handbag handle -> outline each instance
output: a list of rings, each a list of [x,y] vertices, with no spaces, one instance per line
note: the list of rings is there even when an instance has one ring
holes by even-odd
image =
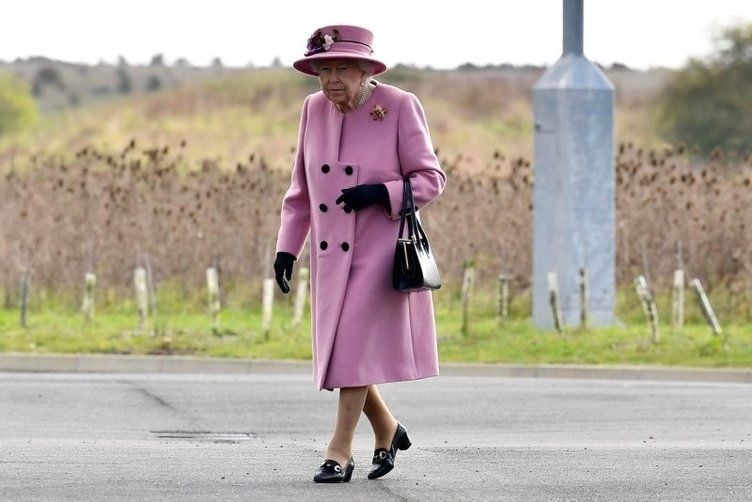
[[[402,238],[404,230],[405,221],[407,218],[408,228],[408,237],[415,242],[419,246],[425,249],[424,240],[428,241],[417,219],[413,193],[408,176],[403,179],[403,193],[400,223],[400,227],[398,237]]]
[[[403,192],[401,208],[400,215],[400,225],[398,237],[402,238],[404,230],[405,223],[408,213],[408,209],[412,208],[410,207],[411,196],[411,187],[409,183],[409,178],[405,177],[403,180]],[[412,232],[410,228],[408,228],[408,237],[412,237]],[[408,226],[410,227],[411,222],[408,222]]]

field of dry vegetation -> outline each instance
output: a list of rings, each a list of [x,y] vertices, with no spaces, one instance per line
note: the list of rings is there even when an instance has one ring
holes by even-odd
[[[133,268],[148,259],[157,281],[175,281],[186,288],[202,288],[206,266],[217,264],[225,290],[260,280],[269,271],[282,195],[288,183],[300,105],[304,96],[316,89],[316,83],[284,70],[257,70],[247,74],[141,98],[73,111],[51,117],[35,131],[0,139],[0,279],[10,303],[17,288],[20,267],[31,267],[33,284],[50,289],[81,289],[85,271],[96,271],[99,286],[130,294]],[[417,93],[426,109],[433,139],[449,179],[445,194],[425,210],[423,217],[449,287],[458,287],[464,261],[474,260],[480,277],[492,281],[502,269],[512,274],[518,291],[527,288],[531,274],[532,128],[530,87],[539,75],[533,72],[436,72],[396,69],[383,79]],[[752,279],[752,200],[749,196],[752,167],[749,160],[717,152],[709,158],[700,157],[689,147],[663,144],[651,129],[651,103],[663,83],[664,75],[609,74],[617,86],[617,275],[621,286],[646,269],[655,284],[667,284],[677,263],[677,246],[686,272],[712,288],[722,286],[738,297],[739,309],[750,312]]]

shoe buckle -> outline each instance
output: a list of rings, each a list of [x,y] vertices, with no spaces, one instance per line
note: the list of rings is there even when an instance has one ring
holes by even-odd
[[[342,469],[340,465],[335,465],[334,468],[336,472],[341,472]]]
[[[387,458],[387,452],[385,451],[380,451],[379,454],[379,459],[383,460],[383,459]]]

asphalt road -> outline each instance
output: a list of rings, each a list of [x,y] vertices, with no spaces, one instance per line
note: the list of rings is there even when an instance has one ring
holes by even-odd
[[[0,373],[0,500],[517,500],[751,500],[752,492],[752,385],[744,384],[507,378],[446,376],[417,382],[384,385],[380,388],[396,416],[407,427],[414,447],[398,454],[396,470],[378,481],[365,479],[373,445],[367,420],[363,416],[356,435],[355,472],[351,484],[317,485],[310,479],[321,460],[334,419],[337,393],[316,391],[308,374],[205,375]]]

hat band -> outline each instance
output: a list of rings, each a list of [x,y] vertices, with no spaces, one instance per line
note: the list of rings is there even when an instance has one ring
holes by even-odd
[[[368,48],[369,52],[372,53],[373,51],[371,47],[367,44],[363,42],[352,40],[335,40],[334,43],[343,43],[343,42],[359,44],[364,46]]]

